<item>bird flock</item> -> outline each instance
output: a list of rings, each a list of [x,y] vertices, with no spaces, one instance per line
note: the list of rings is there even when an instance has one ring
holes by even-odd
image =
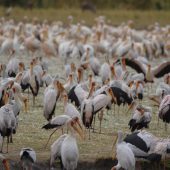
[[[114,26],[106,20],[104,16],[97,17],[91,27],[82,22],[74,24],[74,18],[70,15],[66,24],[60,21],[55,21],[50,23],[46,20],[40,22],[36,17],[31,21],[25,16],[22,21],[18,23],[11,19],[0,18],[0,126],[0,148],[1,153],[0,157],[6,170],[10,170],[10,166],[4,154],[10,152],[9,143],[16,143],[13,139],[13,135],[17,136],[22,114],[26,117],[29,112],[37,109],[37,101],[41,103],[41,116],[45,123],[38,129],[44,129],[44,133],[48,131],[53,131],[44,147],[46,148],[53,134],[61,129],[62,133],[51,146],[49,161],[49,165],[50,169],[55,169],[57,163],[55,159],[59,159],[61,168],[67,170],[73,170],[77,168],[79,157],[79,151],[77,141],[77,135],[79,135],[83,141],[89,140],[93,140],[91,133],[103,133],[102,124],[106,115],[111,120],[117,119],[120,123],[126,122],[126,133],[121,128],[116,134],[112,123],[112,134],[116,139],[113,143],[112,158],[118,160],[117,165],[113,166],[111,170],[117,170],[122,168],[126,170],[134,170],[139,160],[145,160],[151,163],[156,163],[160,166],[161,160],[165,160],[170,151],[170,141],[168,134],[168,123],[170,123],[170,25],[162,27],[157,23],[149,26],[145,29],[135,30],[133,21],[129,21],[118,26]],[[31,146],[27,146],[21,149],[20,154],[21,165],[23,169],[33,169],[36,158],[36,152]],[[165,133],[167,138],[161,138],[144,129],[150,127],[153,117],[157,117],[159,125],[159,119],[165,123]],[[4,147],[4,139],[7,138],[6,150]],[[99,119],[99,130],[96,124],[96,119]],[[131,119],[127,120],[129,114],[131,115]],[[110,131],[105,128],[105,133]],[[40,145],[45,145],[39,140]],[[62,112],[59,103],[63,107]],[[63,114],[55,114],[59,112]]]

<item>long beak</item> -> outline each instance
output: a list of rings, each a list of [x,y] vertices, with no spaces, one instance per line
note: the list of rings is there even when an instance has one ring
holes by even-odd
[[[113,143],[112,150],[112,159],[115,159],[116,156],[115,149],[114,149],[118,139],[118,135],[116,135]]]
[[[109,92],[112,98],[112,103],[113,101],[116,105],[116,99],[111,89],[109,89]]]
[[[129,106],[128,111],[127,109],[126,114],[128,114],[131,109],[132,109],[134,104],[132,102]]]
[[[14,81],[11,81],[9,85],[10,90],[14,84]]]
[[[77,122],[73,124],[73,129],[80,135],[81,139],[85,140],[83,139],[85,139],[85,135],[84,134],[83,129],[79,121],[77,121]]]
[[[4,96],[4,103],[7,104],[8,103],[9,95],[7,92]]]

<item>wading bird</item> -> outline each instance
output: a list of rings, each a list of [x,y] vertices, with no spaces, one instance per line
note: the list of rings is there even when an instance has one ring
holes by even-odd
[[[36,161],[36,155],[35,151],[31,148],[22,148],[20,154],[20,158],[23,170],[24,169],[28,169],[32,170],[33,169],[33,165]]]
[[[112,170],[118,170],[122,168],[128,170],[135,170],[135,158],[134,154],[131,149],[126,142],[123,141],[123,132],[119,131],[118,134],[118,139],[116,149],[116,156],[118,160],[118,164],[111,169]]]
[[[79,158],[79,153],[76,138],[75,132],[77,132],[80,136],[81,138],[85,138],[84,137],[81,125],[79,124],[77,124],[77,122],[73,120],[70,120],[67,125],[70,132],[70,134],[66,134],[61,136],[51,147],[54,150],[51,150],[51,164],[56,157],[61,157],[61,163],[63,168],[67,170],[75,170],[77,167],[78,160]]]

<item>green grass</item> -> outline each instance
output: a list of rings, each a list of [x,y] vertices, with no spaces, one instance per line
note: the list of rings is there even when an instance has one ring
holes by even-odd
[[[170,11],[156,11],[152,10],[148,11],[130,10],[110,10],[112,9],[104,10],[98,10],[96,14],[89,12],[82,12],[81,10],[77,9],[71,9],[67,8],[63,9],[38,9],[28,10],[20,8],[14,8],[11,14],[10,18],[12,18],[16,20],[16,21],[20,21],[24,19],[22,18],[27,15],[30,20],[35,17],[42,21],[46,19],[51,22],[52,21],[57,21],[59,20],[65,23],[67,22],[67,19],[68,15],[72,15],[74,17],[74,21],[75,23],[80,22],[83,20],[85,21],[87,25],[92,25],[94,24],[94,20],[97,16],[102,15],[106,16],[108,22],[108,20],[110,20],[112,24],[117,25],[121,24],[122,22],[126,22],[129,20],[134,20],[136,29],[137,28],[141,28],[146,27],[151,24],[155,24],[153,23],[158,22],[162,25],[166,25],[170,23],[169,21],[170,15]],[[4,16],[4,10],[2,7],[0,10],[0,16]]]

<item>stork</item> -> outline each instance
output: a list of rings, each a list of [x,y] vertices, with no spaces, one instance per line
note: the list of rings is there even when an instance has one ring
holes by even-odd
[[[71,132],[71,134],[65,134],[60,137],[57,141],[55,141],[51,147],[51,153],[50,166],[51,166],[56,157],[60,157],[61,161],[61,165],[67,170],[74,169],[77,167],[77,163],[79,155],[78,150],[77,143],[75,137],[74,130],[78,132],[79,135],[83,137],[82,131],[82,127],[81,126],[78,122],[74,121],[75,120],[70,120],[66,122],[69,129]],[[78,123],[78,127],[77,124],[77,123]]]
[[[22,164],[22,168],[24,169],[28,169],[27,168],[31,170],[34,169],[32,167],[33,165],[36,161],[36,155],[35,151],[31,148],[22,148],[20,152],[20,159]]]
[[[111,169],[112,170],[118,170],[122,168],[128,170],[135,170],[135,162],[136,162],[134,154],[131,149],[126,142],[123,141],[123,132],[119,131],[118,134],[118,139],[116,149],[116,156],[118,160],[118,164]]]

